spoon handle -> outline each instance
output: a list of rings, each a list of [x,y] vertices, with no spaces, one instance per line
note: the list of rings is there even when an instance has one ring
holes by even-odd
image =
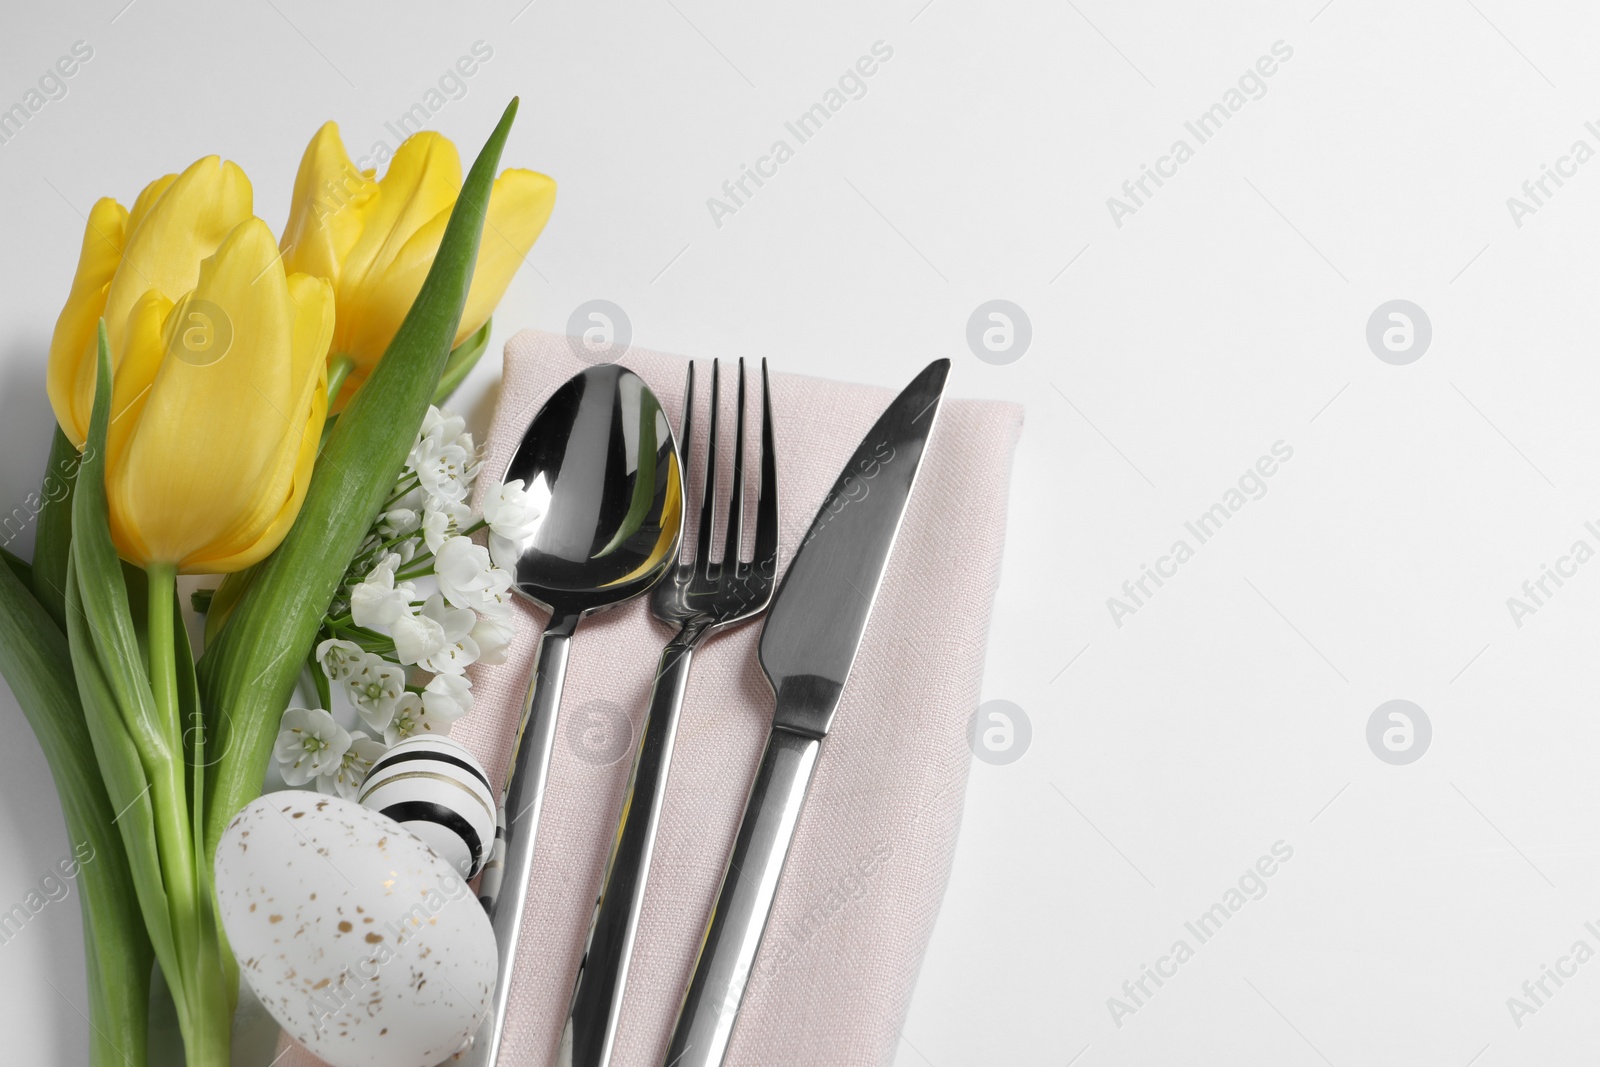
[[[533,677],[514,741],[493,853],[480,882],[479,897],[489,915],[498,948],[498,971],[492,1009],[462,1062],[480,1067],[496,1064],[505,1032],[512,982],[512,974],[530,881],[535,842],[556,734],[557,718],[575,618],[552,621],[540,640]]]
[[[631,771],[584,954],[574,986],[567,1025],[556,1059],[560,1067],[608,1067],[611,1055],[669,773],[675,737],[683,703],[694,648],[681,637],[668,644],[662,653],[645,721]]]

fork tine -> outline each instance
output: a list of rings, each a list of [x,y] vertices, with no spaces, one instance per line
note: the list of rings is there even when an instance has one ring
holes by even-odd
[[[778,531],[778,490],[776,468],[776,453],[767,360],[762,358],[762,437],[761,479],[758,499],[754,554],[755,564],[760,565],[770,560],[775,567],[777,555]]]
[[[718,454],[718,432],[720,397],[719,392],[720,362],[714,358],[710,400],[709,437],[704,474],[695,564],[704,573],[709,574],[711,565],[712,533],[715,521]]]
[[[691,359],[688,363],[686,379],[683,395],[683,409],[680,432],[678,436],[680,471],[684,493],[686,510],[691,467],[694,397],[694,363]]]
[[[737,401],[731,489],[728,505],[728,520],[723,561],[725,566],[732,565],[736,571],[741,558],[743,529],[745,484],[744,463],[744,432],[746,391],[744,360],[741,356],[738,367]]]

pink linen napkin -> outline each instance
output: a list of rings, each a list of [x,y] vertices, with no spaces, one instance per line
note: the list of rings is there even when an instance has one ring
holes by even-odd
[[[968,722],[978,702],[992,597],[999,577],[1011,457],[1021,424],[1020,407],[946,397],[859,653],[822,753],[727,1056],[729,1065],[880,1065],[890,1062],[948,877],[969,765]],[[553,1059],[661,647],[673,632],[653,619],[645,597],[582,622],[572,646],[513,990],[506,1060],[517,1067],[542,1067]],[[773,696],[757,662],[760,621],[712,637],[694,659],[612,1061],[619,1067],[659,1067],[771,721]],[[772,383],[781,507],[780,568],[785,566],[843,465],[895,392],[774,372]],[[503,388],[489,436],[482,486],[496,483],[527,425],[551,391],[585,365],[563,336],[524,330],[506,344]],[[506,664],[471,668],[476,708],[451,733],[480,758],[499,788],[545,614],[519,602],[516,634]],[[633,349],[620,362],[642,375],[680,426],[685,360]],[[731,367],[724,363],[722,485],[727,490],[734,406]],[[705,456],[709,375],[701,366],[695,456]],[[297,1046],[284,1065],[319,1063]],[[754,442],[760,406],[751,402],[748,441]],[[748,471],[753,502],[758,468],[751,448]]]

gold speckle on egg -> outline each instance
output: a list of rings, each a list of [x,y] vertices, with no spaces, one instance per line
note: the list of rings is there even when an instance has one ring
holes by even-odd
[[[338,922],[338,928],[342,934],[350,932],[353,928],[352,924],[346,920]]]
[[[275,924],[280,922],[283,920],[283,916],[278,914],[269,915],[269,923]]]

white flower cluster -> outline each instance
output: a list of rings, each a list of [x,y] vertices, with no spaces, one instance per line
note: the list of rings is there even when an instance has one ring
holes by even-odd
[[[431,406],[393,492],[350,566],[343,588],[329,609],[315,656],[323,676],[342,689],[371,735],[360,729],[345,731],[328,710],[291,708],[284,717],[274,753],[286,784],[300,786],[315,780],[318,790],[353,799],[369,767],[391,745],[417,733],[447,733],[452,722],[472,709],[472,693],[464,672],[472,663],[503,664],[511,635],[511,567],[541,514],[520,481],[507,482],[486,495],[479,517],[465,503],[482,464],[462,418]],[[438,590],[423,596],[416,582],[432,577]],[[488,549],[471,540],[480,529],[488,531]],[[326,698],[332,691],[318,684]]]

